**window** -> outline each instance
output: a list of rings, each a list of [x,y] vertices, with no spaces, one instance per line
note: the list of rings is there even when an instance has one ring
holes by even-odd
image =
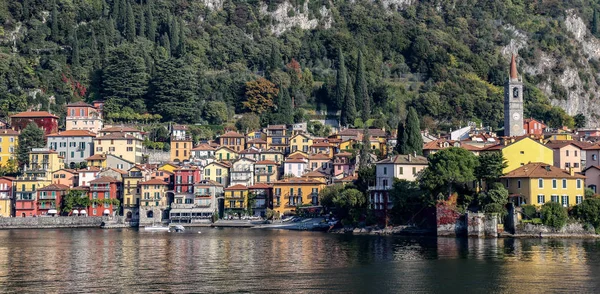
[[[576,198],[576,203],[577,205],[581,203],[582,203],[583,199],[583,196],[579,195],[577,195]]]
[[[574,168],[579,168],[579,163],[575,163],[573,164]]]
[[[133,147],[127,147],[127,151],[130,152],[134,151],[133,150]]]
[[[383,187],[388,187],[388,180],[387,179],[383,179],[382,182]]]
[[[552,195],[551,198],[551,202],[553,202],[558,203],[559,201],[559,196],[557,195]]]
[[[524,151],[520,151],[520,154],[524,154]]]
[[[545,195],[538,195],[537,198],[537,203],[540,204],[544,204],[545,202]]]
[[[102,147],[97,147],[96,150],[98,152],[102,152],[103,147],[102,149]]]
[[[568,207],[569,205],[569,197],[567,195],[563,195],[561,198],[561,203],[563,207]]]
[[[565,189],[567,188],[567,180],[566,179],[562,179],[562,188]]]
[[[386,175],[387,175],[387,167],[383,167],[383,174]]]
[[[521,181],[519,180],[518,179],[517,184],[518,189],[522,188],[521,187]]]
[[[576,184],[577,189],[581,189],[581,179],[577,179],[577,186]]]
[[[506,179],[505,182],[505,187],[508,188],[509,188],[510,184],[509,179]]]
[[[568,158],[569,154],[569,150],[566,150],[566,155]]]
[[[109,147],[109,151],[112,152],[116,151],[115,150],[115,147]]]
[[[400,167],[399,174],[402,175],[403,175],[403,167]]]
[[[552,187],[553,189],[557,189],[557,181],[556,179],[552,179]]]
[[[574,156],[577,157],[578,155],[578,151],[576,150],[574,150]]]
[[[416,173],[416,167],[413,167],[412,170],[412,174],[415,175],[416,175],[417,171]]]
[[[129,145],[133,143],[133,140],[132,139],[128,139],[127,141],[127,145],[128,143]],[[178,146],[177,147],[178,149]]]
[[[597,159],[597,154],[593,154],[592,156],[592,160],[596,161]]]
[[[568,168],[570,167],[570,163],[566,162],[565,164],[565,168],[569,169]]]
[[[543,183],[543,179],[539,178],[541,179],[538,179],[538,188],[542,188],[544,187]]]

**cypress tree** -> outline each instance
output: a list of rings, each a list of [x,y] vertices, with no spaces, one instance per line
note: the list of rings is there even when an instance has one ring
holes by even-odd
[[[359,50],[357,62],[357,66],[355,86],[355,98],[357,106],[357,109],[361,109],[361,116],[364,123],[369,119],[370,115],[370,106],[365,76],[365,71],[363,58],[361,50],[360,52]]]
[[[126,23],[125,34],[126,39],[130,42],[133,42],[135,38],[136,33],[135,26],[135,20],[132,8],[130,3],[127,3]]]
[[[341,122],[340,122],[342,126],[346,126],[353,125],[356,118],[356,112],[355,99],[354,92],[350,76],[348,74],[346,86],[346,91],[344,97],[344,104],[342,108],[341,117]]]
[[[92,28],[91,32],[92,42],[91,46],[92,56],[92,62],[93,68],[94,70],[100,68],[101,64],[100,63],[100,59],[99,55],[98,44],[95,32],[96,31]]]
[[[107,59],[108,48],[109,44],[105,30],[102,30],[100,37],[100,63],[103,68],[106,63]]]
[[[165,33],[164,32],[160,39],[160,43],[162,47],[164,47],[167,52],[167,56],[171,57],[171,47],[168,35]]]
[[[406,147],[405,142],[406,144],[406,136],[407,138],[406,130],[404,124],[401,120],[398,124],[397,133],[397,143],[395,149],[395,151],[399,154],[407,154]]]
[[[169,33],[171,49],[171,55],[176,56],[178,51],[177,48],[179,45],[179,35],[178,22],[176,18],[172,16],[171,20],[169,29],[170,29]]]
[[[406,153],[412,153],[414,152],[419,155],[422,155],[423,144],[423,140],[421,134],[420,128],[420,124],[417,112],[413,107],[410,107],[406,120],[406,130],[405,128],[406,135],[404,139],[406,148]]]
[[[344,57],[341,49],[338,49],[338,64],[336,84],[335,103],[336,109],[341,109],[342,105],[343,107],[347,80],[346,81],[347,74],[346,65],[345,67]]]
[[[54,1],[51,16],[51,37],[52,41],[57,42],[61,41],[60,40],[60,34],[58,24],[58,14],[57,5]]]
[[[287,88],[283,87],[280,91],[279,96],[278,113],[279,113],[282,120],[281,123],[289,124],[293,123],[293,109],[292,104],[291,97]]]
[[[154,21],[153,13],[152,8],[152,0],[147,0],[146,5],[147,3],[147,15],[146,22],[147,22],[146,26],[147,30],[146,37],[150,40],[154,42],[156,39],[156,24]]]
[[[185,28],[183,20],[181,20],[179,26],[179,48],[178,52],[181,57],[185,55],[186,54],[185,37]]]
[[[112,9],[111,16],[114,19],[119,20],[120,18],[120,11],[121,1],[125,1],[123,0],[114,0]]]
[[[124,35],[125,31],[127,15],[127,8],[128,0],[120,0],[118,4],[119,4],[118,15],[116,19],[117,27],[120,32]]]
[[[110,14],[110,8],[106,1],[107,0],[102,0],[102,17],[104,18],[108,18]]]
[[[23,21],[27,21],[29,19],[30,15],[30,0],[23,0],[23,5],[22,3],[23,9]]]
[[[145,13],[143,9],[141,9],[139,13],[139,18],[137,22],[138,24],[137,36],[144,37],[146,36],[146,29],[145,27],[146,23],[145,18]]]
[[[72,50],[71,63],[73,67],[73,68],[77,68],[80,66],[79,53],[79,44],[77,34],[77,29],[75,29],[73,36]]]
[[[272,45],[270,59],[269,58],[268,69],[269,71],[273,71],[281,68],[281,67],[283,63],[280,52],[278,48],[274,42]]]
[[[591,30],[593,35],[596,36],[598,36],[599,28],[599,18],[598,14],[597,9],[594,9],[593,14]]]

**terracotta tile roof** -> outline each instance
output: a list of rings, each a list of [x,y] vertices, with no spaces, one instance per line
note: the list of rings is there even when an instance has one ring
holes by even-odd
[[[254,148],[248,148],[246,149],[245,149],[239,152],[241,154],[258,154],[260,153],[259,150],[258,150]]]
[[[244,135],[238,133],[233,131],[229,131],[219,137],[226,138],[244,138]]]
[[[62,172],[62,171],[67,172],[73,174],[77,174],[77,170],[73,169],[70,169],[65,168],[58,170],[53,172],[53,173]]]
[[[302,175],[302,177],[315,178],[323,178],[327,177],[327,175],[321,172],[317,171],[311,171]]]
[[[462,142],[460,147],[465,149],[469,151],[481,151],[482,149],[482,148],[468,144],[464,144]]]
[[[104,154],[95,154],[85,159],[86,161],[97,160],[102,160],[106,159],[106,155]]]
[[[275,181],[275,185],[280,184],[324,184],[320,181],[316,180],[312,178],[304,177],[290,177],[292,178],[288,178],[280,180],[276,182]]]
[[[365,130],[359,129],[347,129],[337,133],[337,135],[342,136],[355,136],[362,135],[364,131]],[[381,129],[368,129],[368,134],[371,136],[380,137],[384,137],[386,136],[386,132]]]
[[[140,132],[140,130],[134,128],[122,126],[117,126],[115,127],[111,127],[100,130],[101,134],[103,132],[109,133],[116,132]]]
[[[48,133],[47,137],[96,137],[96,134],[92,132],[85,130],[70,130],[66,131],[62,131],[57,133],[49,134]]]
[[[140,182],[139,185],[167,185],[169,184],[159,179],[154,178],[144,182]]]
[[[226,146],[221,146],[216,149],[217,151],[222,149],[226,149],[230,152],[232,153],[236,153],[237,154],[238,152]]]
[[[61,191],[65,191],[69,189],[69,186],[61,184],[51,184],[42,188],[38,189],[38,191],[55,191],[59,190]]]
[[[206,166],[208,166],[212,164],[220,165],[220,166],[228,168],[232,167],[230,165],[230,164],[224,162],[214,161],[210,163]]]
[[[175,167],[174,171],[182,171],[195,170],[199,170],[199,168],[195,166],[180,166],[176,168]]]
[[[341,152],[334,155],[337,157],[351,157],[352,155],[352,153],[346,152]]]
[[[308,154],[305,155],[305,154],[306,153],[297,151],[293,154],[288,156],[287,159],[306,159],[308,158]]]
[[[113,132],[106,135],[97,137],[96,136],[96,140],[104,140],[108,139],[112,140],[116,139],[119,140],[123,140],[127,139],[140,141],[142,140],[134,136],[130,135],[126,133],[117,132]]]
[[[556,179],[565,178],[585,178],[585,176],[576,173],[573,177],[566,171],[557,167],[543,163],[537,162],[535,163],[530,163],[520,167],[506,174],[501,178],[558,178]]]
[[[216,149],[207,144],[203,143],[202,143],[192,149],[192,151],[215,151]]]
[[[341,179],[338,179],[333,182],[352,182],[358,179],[358,177],[354,175],[349,175],[351,176],[347,176]]]
[[[328,155],[324,154],[312,154],[314,155],[309,155],[308,159],[311,160],[331,160]]]
[[[315,143],[309,147],[331,147],[331,144],[326,142],[318,142],[320,143]]]
[[[224,189],[224,190],[228,191],[233,190],[247,190],[247,187],[246,186],[241,184],[236,184],[238,185],[231,186]]]
[[[566,146],[571,145],[580,148],[579,146],[573,143],[573,141],[556,141],[550,142],[550,141],[546,143],[545,146],[552,149],[560,149]]]
[[[377,162],[377,164],[408,164],[423,165],[427,165],[428,161],[426,157],[417,155],[418,156],[410,155],[398,155],[387,158]]]
[[[593,168],[593,169],[597,169],[600,170],[600,166],[596,165],[591,165],[593,166],[589,166],[584,169],[583,171],[584,175],[586,171]]]
[[[270,130],[283,130],[287,129],[287,126],[285,125],[268,125],[267,129]]]
[[[123,175],[124,174],[128,174],[128,172],[120,169],[112,168],[113,167],[109,168],[106,170],[111,170]]]
[[[267,184],[262,183],[258,183],[254,185],[248,187],[248,189],[269,189],[273,187]]]
[[[72,190],[87,191],[89,191],[90,188],[87,186],[77,186],[79,187],[74,187],[70,189]]]
[[[0,136],[18,136],[20,133],[17,131],[10,129],[0,129]]]
[[[596,144],[583,148],[585,150],[600,150],[600,143]]]
[[[9,117],[14,118],[29,118],[46,117],[50,117],[58,119],[58,116],[52,114],[46,111],[30,111],[26,112],[21,112],[11,116]]]
[[[109,183],[120,182],[119,180],[112,177],[108,177],[104,176],[106,177],[100,177],[94,180],[90,181],[90,184],[99,183]]]
[[[67,107],[90,107],[95,108],[94,106],[82,101],[77,101],[79,102],[74,102],[67,104]]]
[[[273,161],[269,160],[260,160],[262,161],[258,161],[254,164],[257,165],[277,165],[277,163]]]
[[[188,126],[186,125],[174,125],[173,128],[173,130],[187,130],[188,128]]]
[[[245,142],[248,144],[266,144],[267,142],[265,140],[261,139],[252,139]]]

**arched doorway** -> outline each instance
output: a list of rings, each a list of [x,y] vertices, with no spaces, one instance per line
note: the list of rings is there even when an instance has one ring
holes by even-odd
[[[153,211],[151,210],[147,212],[147,218],[153,218]]]
[[[132,212],[130,211],[128,211],[126,215],[126,219],[129,220],[131,220],[132,216]]]
[[[26,214],[24,213],[21,214],[22,217],[26,217]]]

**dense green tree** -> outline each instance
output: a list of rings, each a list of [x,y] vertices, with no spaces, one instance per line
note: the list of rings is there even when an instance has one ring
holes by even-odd
[[[406,137],[408,137],[404,124],[405,122],[401,121],[398,123],[397,132],[397,142],[395,147],[395,151],[399,154],[407,154],[409,153],[406,148]]]
[[[475,176],[474,171],[478,164],[477,158],[470,152],[465,149],[457,147],[452,147],[441,150],[430,156],[428,166],[424,173],[422,181],[427,188],[434,194],[438,192],[445,192],[447,197],[455,191],[456,186],[475,180]]]
[[[423,141],[420,128],[420,124],[417,112],[413,107],[410,107],[407,115],[405,127],[406,135],[404,138],[405,152],[409,154],[415,153],[418,155],[422,155]]]
[[[596,234],[600,234],[600,198],[588,198],[574,208],[572,212],[574,217],[587,224],[591,224],[595,228]]]
[[[92,28],[91,32],[92,38],[91,47],[91,51],[92,69],[95,70],[99,69],[101,66],[101,62],[100,53],[98,47],[98,42],[96,36],[95,30]]]
[[[61,207],[60,209],[63,215],[69,215],[73,210],[78,209],[84,209],[91,205],[90,199],[84,191],[80,190],[70,190],[61,202]]]
[[[360,109],[363,122],[366,122],[370,117],[370,100],[368,92],[366,79],[365,74],[365,68],[364,64],[362,51],[359,51],[357,61],[356,71],[355,92],[355,97],[356,101],[357,109]]]
[[[268,111],[272,109],[274,105],[274,100],[277,96],[280,90],[271,82],[263,78],[259,78],[258,80],[252,81],[246,83],[245,91],[246,101],[242,103],[244,107],[253,112],[259,115]]]
[[[137,32],[137,36],[144,37],[145,37],[147,32],[146,27],[145,27],[147,23],[145,19],[145,11],[142,9],[140,9],[138,18],[136,22],[138,26]]]
[[[190,64],[184,59],[169,58],[156,64],[156,72],[151,82],[150,93],[148,103],[155,113],[161,114],[165,120],[183,123],[191,123],[198,122],[201,114],[200,109],[200,101],[197,92],[196,72]]]
[[[211,101],[207,103],[204,109],[204,118],[212,124],[217,125],[222,124],[227,121],[228,117],[227,106],[224,102],[220,101]]]
[[[556,229],[560,229],[567,223],[568,217],[567,209],[559,203],[555,202],[547,202],[542,206],[541,213],[542,222],[544,225],[552,227]]]
[[[331,127],[327,125],[323,125],[321,122],[317,121],[309,121],[307,124],[307,130],[310,135],[317,137],[327,137],[332,134],[330,133],[332,132]]]
[[[236,127],[238,131],[246,133],[247,132],[260,129],[260,119],[256,114],[250,113],[246,113],[241,116],[236,122]]]
[[[342,49],[338,49],[338,60],[336,76],[336,84],[335,101],[335,105],[336,109],[341,109],[344,105],[344,98],[347,90],[346,82],[347,84],[347,72],[344,59],[344,56],[341,50]]]
[[[72,44],[72,50],[71,63],[74,68],[78,68],[80,66],[80,62],[79,47],[80,47],[77,35],[77,32],[75,28],[75,31]]]
[[[146,11],[147,15],[146,20],[147,24],[146,25],[147,33],[146,31],[146,36],[149,40],[154,41],[156,40],[156,23],[154,18],[153,9],[153,0],[147,0],[146,3]]]
[[[586,127],[587,123],[587,119],[586,116],[580,113],[573,117],[576,129],[577,128],[582,128]]]
[[[186,54],[187,50],[186,45],[185,28],[183,20],[181,20],[179,26],[179,39],[178,52],[179,56],[183,56]]]
[[[135,18],[131,4],[131,3],[128,2],[126,7],[125,32],[125,37],[129,42],[133,42],[133,39],[134,41],[136,35]]]
[[[594,8],[593,13],[592,20],[591,31],[594,36],[598,36],[600,31],[599,24],[600,26],[599,21],[598,10]]]
[[[477,179],[481,181],[485,181],[490,186],[493,182],[497,182],[503,174],[503,170],[507,167],[507,162],[504,158],[502,152],[484,152],[478,157],[479,165],[475,169],[475,175]]]
[[[276,44],[277,43],[273,43],[271,47],[270,55],[269,57],[267,70],[269,71],[267,72],[272,72],[281,68],[283,64],[282,58],[279,49]]]
[[[344,102],[341,113],[340,124],[345,127],[353,124],[356,118],[356,104],[355,97],[353,88],[352,83],[348,76],[346,86],[346,91],[344,97]]]
[[[508,192],[501,183],[490,183],[490,187],[487,191],[479,193],[477,198],[479,207],[482,211],[489,213],[498,213],[503,216],[507,214],[505,206],[508,202]]]
[[[52,9],[50,17],[51,18],[50,22],[51,28],[51,40],[55,42],[60,42],[61,38],[59,30],[59,20],[58,22],[59,14],[56,1],[56,0],[52,2]]]
[[[279,122],[281,124],[293,124],[293,114],[292,101],[287,88],[282,88],[279,92],[279,103],[277,106],[277,112],[281,118]]]
[[[27,166],[29,163],[29,153],[32,148],[41,148],[45,147],[44,130],[40,128],[34,123],[30,123],[27,127],[23,129],[19,135],[18,140],[19,143],[17,147],[16,153],[16,157],[20,167]]]
[[[138,55],[136,48],[133,45],[125,44],[115,48],[110,51],[107,65],[103,72],[103,85],[104,87],[103,96],[106,101],[104,109],[106,113],[119,112],[124,106],[128,106],[140,112],[145,111],[145,107],[144,98],[147,92],[148,88],[149,75],[147,74],[144,59]]]
[[[169,33],[171,49],[171,53],[175,56],[179,56],[178,52],[178,48],[180,44],[179,38],[180,36],[179,27],[179,23],[176,17],[171,17],[170,20],[169,29]]]
[[[417,182],[413,182],[404,180],[397,180],[393,183],[392,188],[389,192],[389,197],[393,205],[390,213],[393,223],[397,225],[404,224],[413,224],[424,219],[418,217],[420,213],[422,213],[425,208],[430,207],[435,204],[428,192],[421,189]]]

